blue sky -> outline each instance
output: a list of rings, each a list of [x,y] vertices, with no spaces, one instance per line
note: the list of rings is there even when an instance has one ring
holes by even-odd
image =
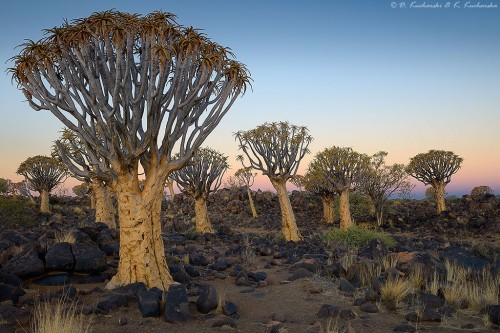
[[[302,163],[301,172],[316,152],[333,145],[346,146],[371,155],[380,150],[387,150],[389,162],[407,163],[410,157],[430,149],[452,150],[465,159],[463,167],[452,179],[446,190],[457,195],[467,193],[475,185],[488,185],[500,193],[500,29],[500,1],[479,1],[480,5],[493,4],[496,8],[464,8],[466,1],[450,2],[451,7],[457,3],[461,8],[445,8],[447,1],[427,1],[426,4],[439,4],[443,8],[433,9],[411,8],[425,3],[420,1],[396,2],[397,8],[392,8],[391,1],[378,0],[364,1],[234,1],[225,0],[205,1],[184,0],[157,1],[12,1],[4,4],[0,16],[1,34],[0,57],[3,70],[12,65],[7,60],[16,53],[15,47],[26,38],[39,39],[44,29],[60,25],[63,20],[84,17],[95,11],[111,9],[146,14],[157,9],[177,14],[179,24],[201,28],[213,40],[232,49],[239,60],[247,65],[253,77],[253,90],[240,99],[205,144],[226,153],[234,169],[240,167],[234,158],[239,153],[231,133],[252,128],[264,122],[287,120],[294,124],[307,126],[315,139],[310,147],[311,152]],[[49,112],[34,112],[25,102],[24,98],[6,74],[0,76],[0,120],[0,177],[18,179],[15,170],[20,163],[29,156],[48,153],[62,126]],[[267,189],[271,185],[261,177],[255,186]]]

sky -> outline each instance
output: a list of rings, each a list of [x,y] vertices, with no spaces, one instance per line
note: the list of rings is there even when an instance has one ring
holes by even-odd
[[[229,156],[231,166],[230,175],[241,166],[235,158],[239,153],[233,133],[240,130],[249,130],[265,122],[284,121],[307,127],[314,140],[309,146],[310,152],[302,161],[298,173],[303,173],[316,153],[330,146],[344,146],[369,155],[382,150],[388,152],[387,163],[408,163],[411,157],[432,149],[453,151],[465,160],[446,189],[447,193],[462,196],[478,185],[487,185],[500,195],[500,0],[460,1],[313,0],[289,1],[180,0],[42,1],[4,1],[0,15],[0,162],[0,177],[18,181],[22,179],[15,172],[20,163],[30,156],[50,154],[51,145],[59,137],[62,124],[48,111],[37,112],[30,108],[6,71],[13,64],[8,60],[20,50],[15,48],[26,39],[37,40],[43,36],[43,30],[61,25],[64,19],[83,18],[94,12],[111,9],[144,14],[157,10],[175,13],[179,23],[201,29],[213,41],[232,49],[238,60],[246,64],[252,75],[252,89],[239,99],[204,144]],[[265,190],[273,188],[265,177],[259,175],[253,188]],[[417,185],[416,196],[424,191],[423,185],[414,180]],[[69,187],[78,183],[70,180]]]

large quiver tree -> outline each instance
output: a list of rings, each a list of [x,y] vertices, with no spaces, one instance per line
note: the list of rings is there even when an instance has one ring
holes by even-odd
[[[244,93],[250,78],[245,66],[232,59],[231,53],[192,28],[186,28],[176,23],[172,14],[157,12],[144,16],[114,11],[107,11],[93,14],[86,18],[75,20],[48,31],[43,41],[24,43],[19,54],[13,58],[15,65],[11,72],[34,110],[49,110],[69,129],[76,133],[98,156],[92,156],[93,175],[109,184],[117,195],[120,226],[120,257],[117,273],[106,287],[111,288],[142,281],[149,287],[158,287],[164,290],[173,283],[167,267],[160,225],[161,197],[166,179],[171,172],[182,167],[218,124],[240,94]],[[144,188],[139,187],[139,173],[144,170]],[[103,170],[99,164],[101,157],[110,170]]]
[[[220,187],[224,173],[229,167],[226,156],[210,148],[200,148],[195,153],[193,157],[188,164],[181,169],[175,171],[170,175],[175,181],[181,191],[189,195],[194,199],[195,209],[195,217],[196,231],[202,233],[213,233],[214,231],[209,216],[207,208],[207,200],[210,193],[215,191]]]
[[[247,194],[249,199],[250,207],[252,212],[252,216],[253,218],[257,218],[258,217],[257,213],[251,193],[250,187],[254,184],[254,181],[257,174],[258,173],[253,173],[251,168],[247,167],[245,167],[238,169],[235,173],[236,178],[240,184],[245,186],[247,190]]]
[[[94,170],[110,174],[110,169],[105,160],[98,155],[93,149],[85,144],[74,132],[63,128],[61,136],[55,143],[52,150],[52,156],[61,160],[66,166],[73,177],[89,185],[91,200],[91,205],[95,212],[95,221],[105,223],[111,228],[116,228],[114,198],[114,194],[107,182],[94,175]]]
[[[429,185],[433,187],[435,191],[436,203],[436,210],[438,214],[446,210],[445,199],[444,200],[446,186],[451,180],[451,176],[459,170],[463,159],[451,151],[437,150],[431,150],[426,153],[421,153],[411,158],[406,170],[408,174],[426,185]]]
[[[31,190],[39,192],[40,196],[40,210],[42,213],[46,213],[50,212],[49,195],[53,188],[54,188],[61,183],[67,178],[67,168],[57,159],[46,156],[37,155],[37,156],[30,157],[20,164],[17,170],[17,174],[24,176],[29,185]]]
[[[242,155],[238,157],[244,167],[250,167],[261,172],[270,179],[271,183],[277,192],[281,210],[282,218],[282,231],[286,241],[297,241],[303,239],[298,229],[286,187],[286,182],[295,175],[302,159],[309,151],[308,146],[312,139],[306,127],[291,125],[287,122],[275,122],[273,123],[266,123],[251,130],[236,132],[235,136],[239,143],[239,147],[247,157],[250,165],[245,166],[245,161]]]
[[[314,174],[322,174],[325,179],[330,190],[339,194],[340,196],[339,202],[340,228],[345,229],[352,225],[352,220],[350,210],[349,193],[357,188],[363,178],[364,173],[369,165],[369,156],[356,152],[348,147],[341,147],[333,146],[322,151],[316,154],[315,158],[310,163],[308,171]]]

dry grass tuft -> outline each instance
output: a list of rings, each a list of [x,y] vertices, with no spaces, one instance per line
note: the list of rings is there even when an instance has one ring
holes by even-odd
[[[381,287],[381,298],[383,302],[386,306],[389,311],[395,311],[401,303],[408,295],[412,293],[413,287],[410,281],[406,279],[400,278],[395,279],[388,279]]]
[[[55,235],[55,241],[56,243],[60,243],[64,242],[72,244],[76,243],[76,239],[74,235],[70,232],[64,232],[66,233],[61,232]]]
[[[323,327],[323,325],[321,325],[321,333],[346,333],[348,328],[344,325],[340,324],[338,320],[333,318],[330,318],[326,324],[326,327]]]
[[[69,300],[63,297],[54,302],[37,303],[33,312],[32,327],[33,332],[42,333],[83,333],[90,332],[90,328],[91,320],[87,320],[82,313],[78,313],[76,301]]]
[[[415,289],[420,290],[425,284],[425,277],[423,271],[423,269],[421,265],[415,265],[413,269],[410,273],[408,277],[409,281]]]
[[[398,255],[395,253],[390,253],[388,254],[382,258],[382,263],[384,271],[385,270],[389,268],[396,268],[398,261]]]

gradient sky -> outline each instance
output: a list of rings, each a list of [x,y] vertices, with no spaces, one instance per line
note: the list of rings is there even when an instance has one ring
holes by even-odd
[[[85,17],[93,12],[110,9],[146,14],[157,9],[176,14],[181,24],[202,29],[213,40],[232,49],[239,61],[246,64],[253,77],[253,89],[239,100],[204,144],[229,155],[232,168],[230,174],[240,167],[235,158],[239,153],[232,134],[237,131],[250,129],[267,121],[288,121],[293,124],[307,126],[314,140],[310,147],[311,153],[302,162],[299,173],[303,172],[316,152],[331,146],[349,146],[356,150],[370,155],[382,150],[389,152],[388,162],[408,163],[410,157],[432,149],[452,150],[465,159],[463,165],[446,189],[448,193],[458,195],[469,193],[474,186],[487,185],[500,194],[500,0],[478,2],[482,5],[492,5],[496,8],[465,8],[466,1],[450,2],[451,7],[457,4],[459,8],[446,8],[447,1],[426,1],[427,5],[439,4],[441,8],[414,8],[425,1],[392,2],[384,0],[274,1],[197,0],[41,1],[28,0],[3,2],[0,17],[0,64],[4,70],[13,65],[7,60],[17,53],[15,47],[27,39],[37,40],[43,36],[42,30],[63,24],[63,20]],[[15,172],[19,164],[30,156],[48,153],[62,126],[49,111],[36,112],[30,108],[7,74],[0,76],[0,177],[17,181],[21,179]],[[261,175],[253,188],[271,189],[270,183]]]

